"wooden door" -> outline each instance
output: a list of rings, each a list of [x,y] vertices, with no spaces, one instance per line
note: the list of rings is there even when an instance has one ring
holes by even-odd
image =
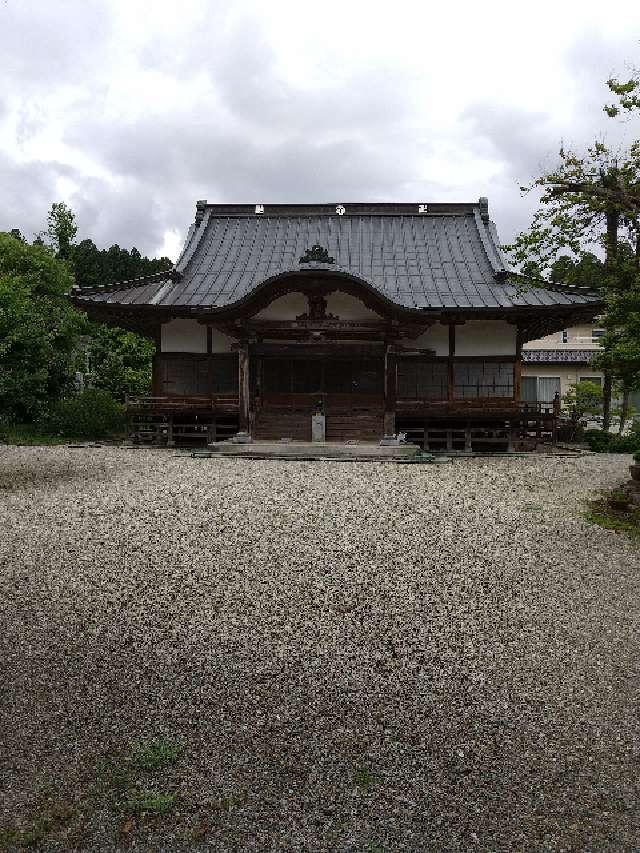
[[[326,440],[339,442],[350,440],[376,441],[383,435],[384,411],[383,379],[384,359],[378,352],[371,356],[348,358],[343,355],[315,355],[312,351],[284,356],[264,357],[257,369],[255,437],[264,440],[276,440],[284,437],[305,441],[311,441],[311,415],[320,407],[326,415]]]

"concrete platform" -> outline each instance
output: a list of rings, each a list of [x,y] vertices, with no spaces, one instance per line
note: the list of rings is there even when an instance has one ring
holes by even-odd
[[[282,442],[253,442],[249,444],[236,444],[227,441],[208,444],[207,450],[225,456],[229,456],[260,459],[288,459],[311,460],[315,459],[368,460],[379,461],[409,458],[415,455],[420,449],[414,445],[382,446],[372,443],[350,444],[340,443]]]

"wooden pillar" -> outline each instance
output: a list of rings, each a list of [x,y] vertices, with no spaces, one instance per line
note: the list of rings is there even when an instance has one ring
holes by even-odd
[[[239,401],[239,432],[249,432],[249,414],[250,394],[249,371],[249,347],[247,341],[240,343],[238,350],[238,365],[239,375],[238,379]]]
[[[454,366],[454,361],[456,341],[456,327],[454,323],[449,323],[449,342],[448,365],[448,401],[454,401],[454,385],[455,381]]]
[[[385,347],[385,381],[384,385],[385,397],[384,422],[384,435],[394,435],[396,431],[396,407],[397,365],[396,355],[390,351],[390,344]]]
[[[465,443],[464,450],[467,454],[472,452],[471,427],[468,421],[465,425]]]
[[[521,391],[522,359],[522,333],[518,327],[516,337],[516,360],[514,364],[514,400],[520,403]]]
[[[175,443],[173,433],[173,414],[169,414],[167,421],[167,447],[171,447],[175,446]]]

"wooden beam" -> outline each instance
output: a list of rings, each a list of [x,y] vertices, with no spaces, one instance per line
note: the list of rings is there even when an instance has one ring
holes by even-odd
[[[342,358],[374,356],[380,357],[383,353],[383,342],[361,343],[331,343],[325,341],[321,343],[298,342],[282,343],[263,343],[255,344],[252,348],[252,352],[257,355],[263,355],[310,358]]]

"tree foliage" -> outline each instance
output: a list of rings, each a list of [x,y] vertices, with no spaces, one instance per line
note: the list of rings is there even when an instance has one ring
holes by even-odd
[[[173,265],[169,258],[151,259],[142,255],[134,246],[129,252],[116,244],[105,250],[98,249],[91,239],[85,239],[73,247],[72,262],[77,285],[81,288],[93,287],[118,281],[123,281],[171,269]]]
[[[151,340],[135,333],[89,321],[85,315],[72,307],[68,295],[74,283],[81,287],[93,287],[114,281],[135,278],[172,268],[169,258],[149,259],[134,248],[127,250],[116,245],[101,251],[89,238],[75,244],[77,229],[74,212],[64,202],[53,203],[47,218],[48,230],[37,236],[30,246],[16,228],[9,234],[0,234],[0,420],[47,423],[48,412],[62,411],[58,402],[73,390],[76,371],[81,370],[94,388],[122,401],[127,394],[147,394],[151,386],[151,369],[154,345]],[[81,337],[88,343],[90,365],[87,372]]]
[[[625,389],[640,389],[640,269],[637,256],[630,253],[628,247],[621,246],[615,262],[615,274],[609,277],[606,293],[606,311],[602,321],[607,332],[601,342],[602,348],[593,361],[594,367],[607,371],[617,378]]]
[[[614,104],[604,105],[604,111],[612,118],[617,117],[623,111],[630,112],[637,109],[640,110],[640,73],[636,72],[632,77],[625,81],[620,81],[615,78],[611,78],[606,82],[610,90],[618,99],[618,103]]]
[[[614,151],[598,140],[583,153],[567,151],[561,146],[558,164],[522,191],[540,191],[540,205],[533,218],[531,227],[506,248],[525,276],[553,283],[584,286],[601,291],[607,311],[601,321],[607,330],[600,354],[593,365],[605,370],[604,427],[609,427],[611,390],[613,379],[621,380],[625,401],[631,389],[640,388],[640,356],[638,312],[640,305],[640,139],[636,139],[624,152]],[[609,90],[618,97],[618,104],[604,107],[611,117],[640,108],[640,78],[636,77],[626,82],[608,81]]]
[[[57,397],[69,386],[75,370],[74,355],[77,337],[84,324],[84,318],[70,305],[67,296],[74,281],[68,264],[55,258],[45,246],[30,245],[10,234],[0,233],[0,417],[4,420],[31,420],[39,415],[49,400]]]
[[[91,337],[90,345],[90,368],[88,378],[92,386],[110,392],[116,400],[123,400],[128,395],[141,395],[150,393],[152,376],[152,361],[155,349],[153,341],[136,333],[96,323],[92,323],[88,331]]]
[[[569,390],[562,398],[564,408],[568,410],[573,420],[578,421],[587,414],[596,414],[601,410],[603,399],[603,392],[601,388],[598,384],[586,380],[582,380],[570,386]]]
[[[49,243],[58,258],[63,259],[69,259],[72,251],[72,245],[77,233],[77,227],[75,221],[75,216],[71,209],[63,202],[57,202],[52,205],[48,217],[48,229],[47,234]]]
[[[536,179],[530,186],[520,188],[525,192],[541,191],[540,204],[529,229],[518,235],[514,243],[505,247],[526,276],[552,280],[554,265],[564,256],[578,262],[600,250],[614,257],[620,243],[626,244],[635,255],[640,235],[640,141],[635,141],[624,156],[614,152],[598,141],[582,155],[561,148],[556,168]]]

